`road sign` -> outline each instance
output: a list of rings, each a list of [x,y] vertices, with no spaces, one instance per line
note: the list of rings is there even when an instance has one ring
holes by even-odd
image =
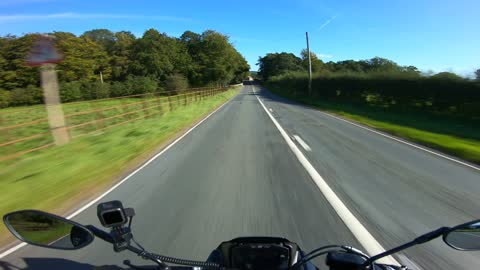
[[[57,63],[63,60],[63,55],[56,50],[54,42],[52,38],[47,36],[40,36],[33,44],[32,50],[31,50],[30,54],[27,59],[27,64],[31,66],[39,66],[45,64]]]
[[[49,125],[56,145],[62,145],[69,142],[69,134],[65,124],[65,119],[60,100],[57,74],[55,68],[55,64],[63,60],[63,55],[58,52],[52,38],[45,35],[39,37],[34,43],[31,51],[27,59],[27,64],[31,66],[40,66],[41,80]]]

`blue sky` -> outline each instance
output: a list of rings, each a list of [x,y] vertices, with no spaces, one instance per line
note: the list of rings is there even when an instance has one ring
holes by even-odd
[[[451,71],[462,74],[467,74],[480,67],[480,0],[363,0],[313,0],[237,1],[233,0],[211,1],[185,0],[132,1],[112,0],[84,1],[70,0],[0,0],[0,35],[36,32],[67,31],[79,34],[89,29],[106,28],[114,31],[127,30],[140,37],[146,29],[154,28],[173,36],[179,36],[186,30],[201,32],[207,29],[213,29],[229,35],[236,47],[247,59],[253,70],[257,69],[257,58],[269,52],[292,52],[298,55],[305,46],[305,31],[310,33],[312,50],[322,57],[324,61],[334,61],[350,59],[360,60],[379,56],[393,60],[402,65],[414,65],[422,70]]]

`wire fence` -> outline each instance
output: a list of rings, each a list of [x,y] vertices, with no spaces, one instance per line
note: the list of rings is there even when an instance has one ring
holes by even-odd
[[[206,87],[204,88],[192,88],[181,91],[162,91],[151,93],[126,96],[68,103],[63,104],[66,125],[70,138],[76,138],[128,123],[173,111],[225,91],[228,88]],[[0,161],[17,158],[29,153],[47,148],[55,145],[48,122],[46,111],[44,106],[39,105],[34,108],[22,108],[0,112]]]

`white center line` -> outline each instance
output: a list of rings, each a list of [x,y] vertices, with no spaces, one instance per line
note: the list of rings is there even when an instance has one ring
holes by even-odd
[[[293,136],[298,143],[307,151],[312,151],[312,150],[309,145],[302,140],[298,135],[293,135]]]
[[[303,153],[291,139],[283,128],[268,110],[259,97],[256,95],[257,99],[284,139],[298,160],[303,166],[324,196],[338,215],[368,253],[372,256],[386,251],[385,249],[352,213],[335,193],[323,178],[308,160]],[[400,265],[400,263],[391,256],[387,256],[378,260],[378,262],[387,264]],[[252,89],[255,94],[255,92],[253,85]]]

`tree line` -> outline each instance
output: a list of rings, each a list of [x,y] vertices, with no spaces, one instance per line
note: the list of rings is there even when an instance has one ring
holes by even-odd
[[[427,74],[423,74],[414,66],[403,66],[399,65],[393,61],[385,58],[377,57],[371,59],[355,61],[356,60],[347,60],[335,62],[331,61],[324,63],[315,53],[311,52],[311,57],[312,73],[318,75],[352,74],[353,75],[378,75],[382,74],[390,76],[415,77],[425,76],[429,77],[438,78],[459,80],[466,79],[450,72],[443,72],[433,75]],[[271,77],[294,72],[308,72],[308,53],[304,48],[301,52],[299,57],[292,53],[269,53],[263,57],[259,57],[258,63],[259,67],[258,75],[260,79],[267,80]],[[480,68],[475,73],[477,81],[480,81]]]
[[[67,32],[55,32],[48,34],[54,38],[57,49],[64,54],[64,60],[56,66],[60,83],[60,93],[63,101],[86,100],[96,98],[146,93],[166,89],[184,89],[188,87],[198,87],[212,85],[222,85],[241,82],[247,75],[250,67],[244,58],[235,48],[229,40],[228,36],[212,30],[196,33],[187,30],[178,38],[169,36],[154,29],[149,29],[138,39],[131,32],[125,31],[113,32],[106,29],[93,29],[78,36]],[[42,102],[38,68],[26,65],[26,59],[38,34],[26,34],[22,36],[8,35],[0,38],[0,107],[35,104]],[[103,78],[104,84],[100,80],[100,72]]]
[[[480,119],[480,69],[476,71],[476,79],[468,79],[449,72],[442,72],[434,75],[423,74],[414,66],[402,66],[388,59],[377,57],[367,60],[356,61],[350,60],[324,63],[313,52],[311,55],[313,76],[311,93],[308,89],[308,53],[304,49],[299,57],[291,53],[270,53],[258,59],[259,70],[257,75],[273,90],[293,95],[301,95],[306,97],[328,101],[375,106],[390,110],[395,109],[410,111],[415,110],[426,111],[476,119]]]

